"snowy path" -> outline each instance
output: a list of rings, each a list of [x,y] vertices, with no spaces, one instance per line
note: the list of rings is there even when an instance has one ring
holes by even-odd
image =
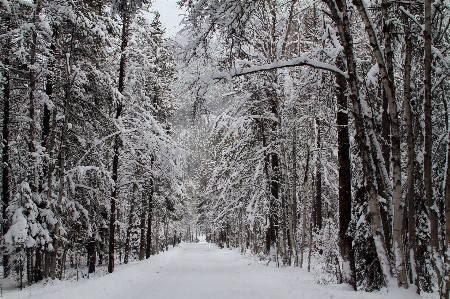
[[[226,249],[219,249],[216,245],[207,243],[190,244],[182,243],[180,246],[142,262],[136,262],[117,267],[117,271],[102,277],[76,282],[63,282],[55,281],[53,285],[44,287],[35,285],[20,292],[8,293],[8,298],[63,299],[87,299],[91,298],[120,299],[251,299],[288,299],[292,298],[305,299],[322,299],[331,298],[336,299],[369,298],[416,298],[411,292],[392,291],[386,296],[381,293],[364,293],[351,291],[349,285],[339,285],[323,286],[315,283],[311,274],[302,269],[289,267],[285,268],[266,267],[260,262],[243,258],[234,251]]]

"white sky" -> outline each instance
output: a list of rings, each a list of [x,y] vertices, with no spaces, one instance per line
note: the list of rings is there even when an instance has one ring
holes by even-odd
[[[184,16],[179,15],[185,13],[178,8],[176,4],[177,0],[156,0],[152,5],[153,10],[159,11],[160,15],[160,19],[163,24],[166,28],[166,33],[168,37],[174,36],[181,28],[179,24]]]

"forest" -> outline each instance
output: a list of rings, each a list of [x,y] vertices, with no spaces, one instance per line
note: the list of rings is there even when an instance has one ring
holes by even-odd
[[[236,249],[279,267],[302,267],[313,273],[317,284],[349,284],[353,290],[372,292],[388,286],[415,290],[419,294],[435,293],[440,298],[450,298],[450,77],[450,1],[442,0],[181,0],[176,3],[184,13],[181,31],[169,38],[150,0],[0,0],[0,81],[2,149],[1,182],[2,224],[0,249],[3,278],[14,277],[22,287],[47,280],[66,280],[66,268],[86,268],[86,273],[96,273],[105,266],[110,274],[118,264],[147,259],[182,242],[195,242],[199,233],[222,248]]]

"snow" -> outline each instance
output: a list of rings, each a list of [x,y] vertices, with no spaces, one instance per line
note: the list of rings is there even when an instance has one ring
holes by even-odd
[[[179,298],[188,299],[192,298],[199,299],[223,299],[228,298],[233,299],[296,298],[307,299],[328,298],[341,299],[406,298],[410,299],[419,298],[412,290],[407,290],[391,287],[388,293],[386,290],[370,293],[352,291],[351,287],[345,284],[337,285],[320,285],[315,283],[314,275],[301,268],[285,267],[276,268],[274,262],[265,267],[266,262],[261,261],[252,255],[242,256],[236,250],[220,249],[214,244],[206,243],[203,237],[199,243],[182,243],[178,246],[142,262],[132,262],[127,265],[118,265],[114,273],[99,277],[72,282],[66,281],[50,281],[45,287],[42,283],[33,285],[21,291],[7,291],[5,297],[12,298],[57,299],[61,298],[70,299],[102,298],[115,299],[132,298],[175,299]]]
[[[12,218],[12,223],[13,223],[8,231],[5,235],[4,238],[6,243],[12,245],[17,243],[22,244],[22,243],[26,243],[28,239],[28,226],[27,221],[24,216],[23,213],[23,208],[18,208],[14,213],[13,217]]]

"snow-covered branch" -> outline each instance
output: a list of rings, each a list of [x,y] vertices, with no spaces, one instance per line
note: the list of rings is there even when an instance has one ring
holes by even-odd
[[[206,74],[200,77],[200,80],[206,83],[210,83],[215,80],[229,79],[245,75],[257,73],[262,71],[266,71],[290,67],[309,66],[315,68],[333,72],[341,75],[348,79],[348,74],[344,72],[335,66],[330,64],[314,60],[309,58],[305,56],[301,56],[290,60],[282,61],[277,61],[269,64],[254,66],[247,68],[237,68],[229,72],[211,73]]]

